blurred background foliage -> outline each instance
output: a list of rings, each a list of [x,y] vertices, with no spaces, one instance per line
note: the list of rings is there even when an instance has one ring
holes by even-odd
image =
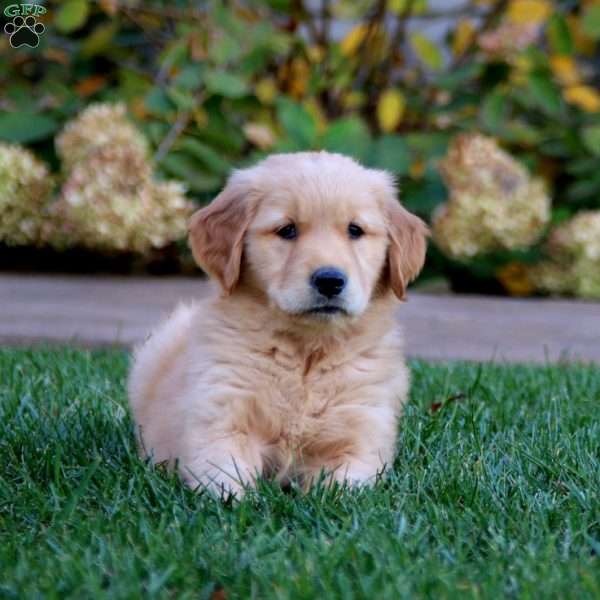
[[[250,163],[271,152],[323,149],[350,154],[367,165],[392,171],[398,178],[403,203],[430,223],[458,193],[438,167],[444,156],[446,173],[453,171],[448,146],[463,132],[480,132],[516,161],[512,172],[535,177],[527,186],[541,179],[552,204],[546,217],[537,220],[539,231],[524,244],[487,243],[464,254],[448,251],[451,244],[439,237],[432,245],[423,279],[446,279],[454,289],[527,295],[541,291],[579,293],[574,287],[541,285],[530,269],[551,257],[550,232],[582,211],[593,214],[600,206],[600,0],[453,0],[247,0],[216,1],[65,0],[43,3],[48,12],[39,18],[46,26],[37,48],[11,48],[7,34],[0,41],[0,140],[24,145],[55,172],[57,190],[66,176],[53,141],[65,125],[91,103],[125,103],[130,117],[149,142],[147,158],[157,179],[177,179],[186,186],[188,198],[202,204],[214,197],[232,168]],[[497,155],[490,163],[478,161],[476,168],[498,182]],[[183,243],[165,245],[162,256],[184,256]],[[479,232],[462,229],[459,235],[478,237]],[[583,294],[600,297],[599,288]],[[486,227],[475,218],[471,228]]]

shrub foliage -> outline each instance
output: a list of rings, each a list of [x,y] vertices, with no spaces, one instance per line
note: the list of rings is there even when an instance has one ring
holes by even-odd
[[[390,169],[400,180],[404,204],[428,220],[449,195],[437,166],[455,135],[475,131],[492,139],[528,169],[536,182],[541,178],[552,201],[551,227],[575,216],[578,211],[600,209],[600,5],[597,0],[475,0],[466,4],[449,3],[440,11],[425,0],[325,0],[315,3],[302,0],[208,1],[203,3],[124,0],[48,2],[39,47],[12,49],[6,35],[0,43],[0,87],[4,112],[0,116],[0,139],[29,145],[54,166],[58,166],[52,136],[91,101],[124,102],[150,141],[150,155],[160,176],[182,180],[195,200],[205,203],[220,187],[230,169],[272,152],[322,148],[349,154],[373,167]],[[466,259],[453,256],[442,243],[429,254],[428,273],[499,280],[510,293],[530,293],[536,288],[527,266],[538,261],[544,245],[533,245],[526,249],[493,248]]]

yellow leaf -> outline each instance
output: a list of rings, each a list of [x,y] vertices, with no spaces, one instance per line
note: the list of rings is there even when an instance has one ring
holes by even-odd
[[[391,13],[398,15],[404,15],[408,11],[410,15],[420,15],[427,11],[427,0],[390,0],[388,6]]]
[[[542,24],[550,17],[554,10],[551,3],[547,0],[512,0],[509,5],[507,11],[507,16],[513,23],[520,24]]]
[[[440,50],[432,41],[422,34],[417,31],[410,36],[411,45],[415,53],[423,63],[433,70],[438,70],[442,68],[443,64],[443,58]]]
[[[534,287],[530,279],[527,265],[514,261],[507,264],[501,267],[495,272],[498,279],[511,296],[528,296],[533,293]]]
[[[471,19],[461,19],[457,25],[452,41],[452,51],[455,56],[459,56],[463,54],[471,44],[476,30]]]
[[[255,93],[260,102],[264,104],[271,104],[274,100],[277,95],[277,87],[273,79],[269,78],[263,78],[256,83],[255,88]]]
[[[130,102],[128,107],[130,111],[136,118],[141,120],[146,119],[148,115],[148,111],[143,98],[138,97],[134,99]]]
[[[550,65],[553,73],[558,82],[562,85],[577,85],[580,81],[580,77],[577,65],[574,59],[569,56],[559,55],[555,55],[550,58]]]
[[[566,101],[577,106],[587,112],[596,112],[600,111],[600,93],[592,87],[584,85],[573,85],[564,90],[563,94]]]
[[[342,105],[347,109],[351,110],[361,108],[364,104],[366,100],[366,93],[356,90],[351,90],[342,95]]]
[[[314,45],[307,48],[307,53],[309,60],[313,63],[321,63],[325,57],[326,52],[323,46],[318,45]]]
[[[96,93],[105,87],[107,83],[107,78],[101,75],[94,75],[87,77],[77,83],[74,87],[75,92],[82,97],[87,97]]]
[[[416,179],[421,179],[425,173],[426,167],[426,163],[422,159],[418,159],[412,163],[409,169],[409,174],[411,178]]]
[[[320,134],[324,132],[327,126],[327,118],[321,106],[318,101],[315,97],[310,97],[304,101],[303,105],[306,110],[312,117],[316,125],[317,133]]]
[[[512,62],[513,64],[513,68],[510,73],[510,82],[517,86],[523,85],[528,81],[530,73],[534,65],[534,64],[530,56],[521,54],[514,58]]]
[[[204,128],[208,124],[209,118],[208,114],[205,109],[201,107],[197,107],[192,114],[194,121],[199,128]]]
[[[395,89],[388,89],[382,92],[377,105],[377,117],[380,128],[383,132],[390,132],[395,129],[402,119],[405,108],[405,99],[402,93]]]
[[[590,57],[594,53],[596,45],[594,40],[584,33],[581,22],[581,17],[574,15],[568,15],[566,18],[569,31],[574,43],[576,51]]]
[[[288,85],[288,93],[295,98],[300,98],[304,96],[306,92],[310,73],[310,68],[307,62],[302,58],[298,57],[294,57],[290,63]]]
[[[364,24],[360,24],[351,29],[341,41],[340,44],[340,49],[342,54],[347,57],[353,56],[361,45],[367,34],[369,28]]]

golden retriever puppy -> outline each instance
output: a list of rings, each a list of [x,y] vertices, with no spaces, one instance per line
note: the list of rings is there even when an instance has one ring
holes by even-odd
[[[324,471],[331,479],[369,485],[393,461],[399,414],[408,394],[409,375],[403,360],[401,335],[393,315],[398,299],[404,299],[407,284],[419,273],[425,258],[427,229],[423,222],[399,205],[392,177],[385,172],[367,169],[346,157],[322,151],[274,155],[253,167],[236,171],[214,201],[191,217],[190,242],[196,262],[219,284],[220,292],[209,299],[181,307],[135,352],[129,383],[130,402],[138,428],[141,451],[155,462],[174,464],[189,486],[239,493],[259,475],[310,485]]]

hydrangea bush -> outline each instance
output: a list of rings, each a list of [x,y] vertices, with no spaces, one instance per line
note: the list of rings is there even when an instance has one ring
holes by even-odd
[[[476,255],[501,250],[524,249],[537,242],[550,218],[550,200],[542,180],[530,177],[526,169],[508,154],[500,149],[494,140],[480,135],[460,135],[452,141],[447,155],[438,165],[449,191],[449,201],[438,208],[433,216],[432,229],[435,242],[450,257],[456,259],[472,258]]]
[[[60,249],[78,247],[103,252],[148,254],[151,250],[162,248],[185,237],[187,230],[187,222],[195,206],[186,198],[184,185],[175,181],[158,181],[154,179],[145,139],[127,119],[124,104],[93,104],[68,124],[56,140],[57,152],[62,162],[62,184],[55,198],[51,194],[55,177],[51,176],[48,167],[28,150],[17,145],[0,144],[0,240],[7,245],[22,246],[48,245]]]
[[[186,199],[183,185],[175,181],[159,182],[154,180],[151,166],[147,157],[147,145],[144,138],[127,119],[124,105],[97,104],[91,106],[69,124],[57,138],[57,150],[66,172],[66,177],[58,200],[52,204],[51,213],[57,225],[49,242],[58,247],[74,245],[101,251],[126,251],[144,254],[155,248],[161,248],[184,237],[187,230],[187,222],[194,205]]]
[[[46,223],[49,198],[53,187],[53,180],[46,165],[34,156],[29,150],[17,145],[0,143],[0,240],[8,245],[39,245],[42,229]]]
[[[136,161],[131,168],[139,167],[144,163],[144,170],[149,173],[149,166],[145,165],[148,154],[148,144],[145,138],[133,124],[126,117],[126,106],[122,103],[97,103],[89,106],[75,118],[67,123],[55,141],[57,153],[61,159],[63,168],[68,172],[73,166],[92,155],[95,151],[104,149],[108,147],[117,148],[126,148],[128,157]],[[117,156],[116,162],[121,162]]]
[[[582,211],[571,219],[555,227],[552,231],[545,246],[546,259],[531,269],[530,277],[538,288],[551,293],[568,294],[588,298],[600,298],[600,210],[598,211]]]

